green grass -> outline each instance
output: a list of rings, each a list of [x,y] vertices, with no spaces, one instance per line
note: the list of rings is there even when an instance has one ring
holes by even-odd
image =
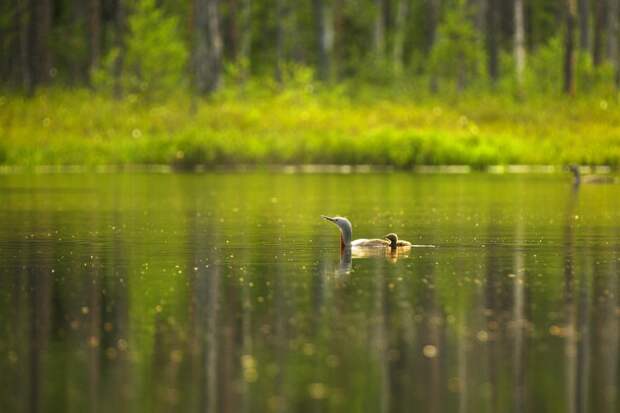
[[[10,95],[0,96],[0,164],[30,167],[40,165],[99,165],[166,164],[178,167],[254,164],[357,164],[388,165],[404,168],[420,165],[465,164],[480,168],[495,164],[558,164],[575,163],[620,166],[620,106],[617,101],[590,97],[575,99],[560,97],[535,98],[522,102],[487,94],[444,98],[381,97],[360,93],[356,99],[345,93],[313,91],[308,88],[276,92],[250,93],[227,91],[210,100],[191,101],[188,97],[175,97],[160,103],[145,102],[133,95],[120,101],[85,90],[71,91],[48,90],[31,99]]]

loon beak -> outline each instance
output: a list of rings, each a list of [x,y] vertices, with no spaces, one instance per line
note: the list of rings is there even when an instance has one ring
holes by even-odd
[[[326,220],[331,222],[335,222],[335,219],[327,216],[321,215],[322,218]]]

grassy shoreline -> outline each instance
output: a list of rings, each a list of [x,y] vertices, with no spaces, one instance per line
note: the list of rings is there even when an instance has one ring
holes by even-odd
[[[70,91],[46,91],[31,99],[7,95],[0,97],[0,164],[27,168],[42,165],[169,165],[177,169],[240,165],[368,165],[410,169],[418,165],[468,165],[475,169],[484,169],[491,165],[560,165],[569,163],[620,166],[620,104],[594,97],[575,99],[556,97],[533,99],[523,102],[491,95],[464,96],[443,101],[431,98],[372,99],[358,100],[341,95],[308,92],[303,89],[253,96],[224,93],[208,101],[193,101],[188,97],[174,97],[162,103],[147,103],[134,96],[118,101],[86,90]]]

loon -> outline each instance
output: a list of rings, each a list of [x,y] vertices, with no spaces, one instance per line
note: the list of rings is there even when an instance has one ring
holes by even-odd
[[[398,239],[398,235],[394,233],[388,233],[384,238],[389,241],[389,245],[391,249],[402,248],[410,248],[414,245],[413,244],[407,241]]]
[[[376,248],[380,247],[385,248],[390,246],[390,242],[385,239],[362,239],[352,240],[352,226],[349,220],[343,217],[330,217],[321,215],[322,218],[335,224],[340,230],[341,234],[340,241],[341,251],[353,248]]]
[[[569,165],[568,169],[570,170],[574,177],[573,185],[576,187],[583,183],[584,184],[598,184],[615,183],[615,179],[611,176],[597,175],[588,175],[582,176],[579,166],[572,164],[574,165]]]

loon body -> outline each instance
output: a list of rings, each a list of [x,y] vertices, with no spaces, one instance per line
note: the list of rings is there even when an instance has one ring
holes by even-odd
[[[389,243],[390,248],[394,250],[394,249],[401,248],[410,248],[414,245],[413,244],[407,241],[403,240],[399,240],[397,234],[393,233],[389,233],[384,237]]]
[[[570,165],[569,169],[573,175],[574,179],[573,183],[576,187],[582,184],[600,184],[615,183],[615,179],[611,176],[599,175],[582,175],[580,169],[578,165]]]
[[[323,218],[335,224],[340,230],[341,235],[340,239],[341,243],[341,250],[344,250],[354,248],[386,248],[390,246],[390,241],[383,239],[360,239],[352,240],[352,226],[349,220],[343,217],[330,217],[321,215]]]

